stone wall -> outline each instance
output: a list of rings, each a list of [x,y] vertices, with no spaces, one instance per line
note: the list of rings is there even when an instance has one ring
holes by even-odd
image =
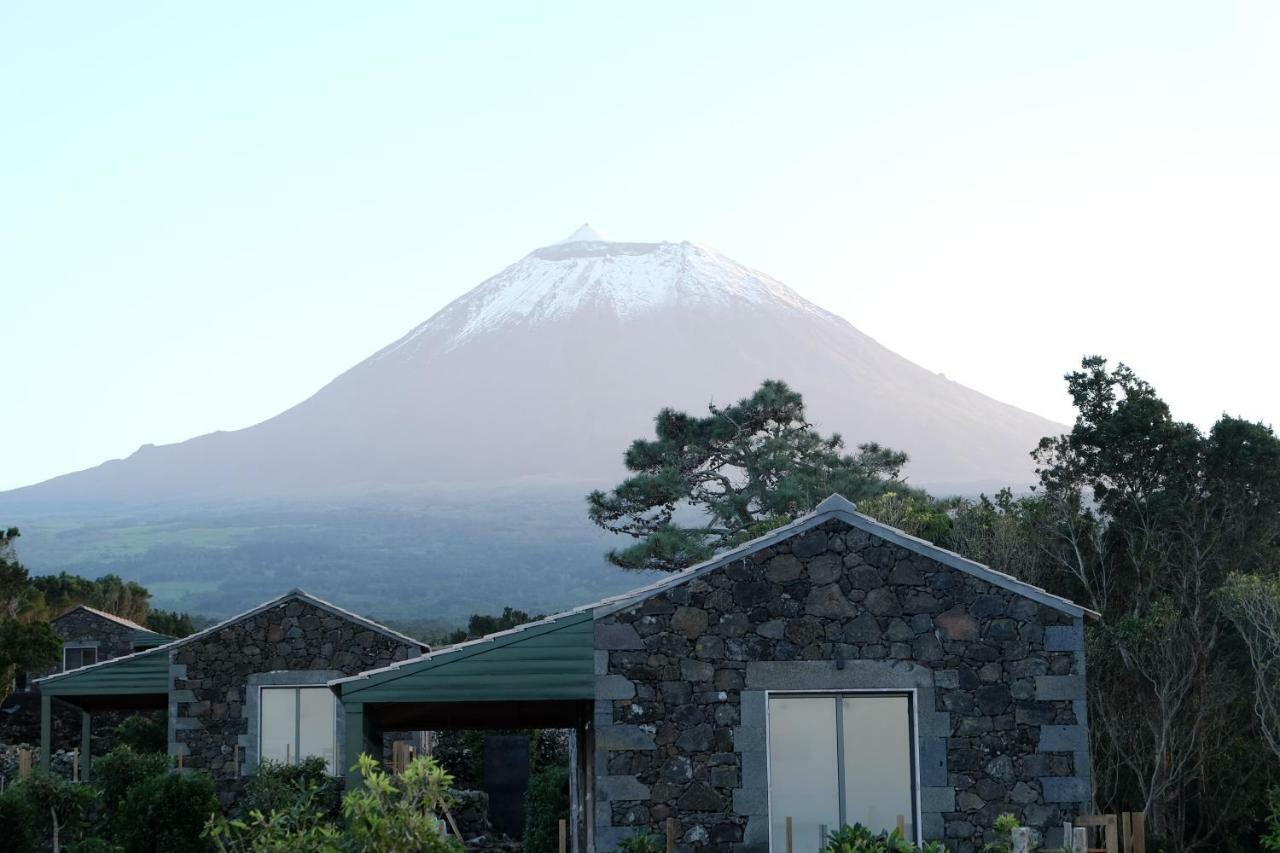
[[[51,622],[51,627],[64,643],[80,643],[97,646],[97,660],[101,661],[133,653],[132,643],[135,629],[82,609],[75,609]],[[28,673],[28,683],[36,679],[62,671],[61,652],[58,663],[42,671]]]
[[[170,720],[172,728],[171,753],[182,757],[184,767],[208,771],[225,806],[235,799],[244,778],[252,772],[257,743],[250,743],[250,731],[256,731],[256,701],[251,684],[270,683],[270,673],[320,673],[319,684],[331,677],[350,675],[418,655],[421,649],[370,629],[365,625],[302,600],[288,600],[175,649],[171,656]],[[288,684],[312,683],[289,678]]]
[[[963,853],[979,850],[998,814],[1012,811],[1026,824],[1049,829],[1090,799],[1082,619],[833,520],[815,528],[596,620],[596,849],[613,849],[618,839],[638,827],[660,835],[667,817],[676,817],[683,849],[766,851],[769,843],[765,712],[768,690],[901,689],[915,694],[922,833]]]

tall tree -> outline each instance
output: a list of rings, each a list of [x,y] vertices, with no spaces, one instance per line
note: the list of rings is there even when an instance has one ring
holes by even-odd
[[[872,443],[860,445],[855,453],[846,453],[841,435],[822,436],[807,420],[802,396],[779,380],[767,380],[749,397],[724,408],[711,405],[705,418],[665,408],[656,416],[654,439],[636,439],[625,453],[625,464],[631,475],[609,493],[594,490],[588,497],[589,518],[602,528],[638,539],[635,545],[608,553],[609,561],[624,568],[671,571],[685,568],[813,509],[822,499],[835,492],[854,500],[881,494],[889,488],[908,492],[898,477],[907,455]]]
[[[27,570],[18,560],[13,546],[20,533],[15,527],[0,531],[0,701],[8,697],[17,671],[43,668],[57,662],[61,647],[60,640],[46,621],[40,618],[42,600],[32,584]]]
[[[1221,794],[1229,771],[1236,786],[1258,767],[1258,756],[1240,750],[1243,733],[1255,730],[1240,664],[1239,641],[1216,595],[1232,570],[1250,571],[1274,563],[1280,524],[1280,442],[1267,426],[1223,416],[1207,434],[1175,418],[1154,389],[1122,364],[1111,369],[1104,358],[1091,357],[1065,379],[1079,415],[1069,434],[1043,440],[1037,452],[1042,493],[1031,504],[1041,553],[1035,559],[1051,586],[1103,612],[1103,624],[1090,631],[1090,707],[1099,798],[1108,806],[1142,806],[1170,850],[1218,849],[1219,834],[1233,813]]]

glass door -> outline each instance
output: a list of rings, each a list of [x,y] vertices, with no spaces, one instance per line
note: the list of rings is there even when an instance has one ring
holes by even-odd
[[[768,702],[769,754],[769,790],[771,841],[773,853],[811,853],[821,848],[824,833],[858,823],[877,833],[902,826],[907,839],[915,839],[915,800],[910,696],[903,694],[868,693],[828,695],[773,694]]]

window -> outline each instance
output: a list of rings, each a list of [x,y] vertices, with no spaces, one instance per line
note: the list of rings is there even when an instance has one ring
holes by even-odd
[[[323,758],[330,773],[334,773],[336,745],[336,700],[329,687],[263,687],[260,692],[259,759],[294,764],[305,758],[315,756]]]
[[[97,650],[96,646],[64,644],[63,651],[63,671],[69,671],[93,664],[97,662]]]
[[[860,823],[875,832],[896,828],[901,817],[907,839],[916,838],[914,768],[911,697],[905,694],[864,693],[831,695],[771,694],[768,705],[769,765],[769,796],[772,850],[778,853],[787,851],[787,818],[791,817],[792,851],[820,849],[823,831],[832,832],[844,824]]]

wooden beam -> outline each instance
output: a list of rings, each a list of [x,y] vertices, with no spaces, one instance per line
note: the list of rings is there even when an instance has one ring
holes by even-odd
[[[80,779],[85,782],[90,781],[91,756],[91,713],[82,710],[81,714]]]
[[[40,767],[45,773],[49,772],[51,764],[52,735],[51,728],[51,708],[52,696],[42,692],[41,697],[41,730],[40,753]]]

